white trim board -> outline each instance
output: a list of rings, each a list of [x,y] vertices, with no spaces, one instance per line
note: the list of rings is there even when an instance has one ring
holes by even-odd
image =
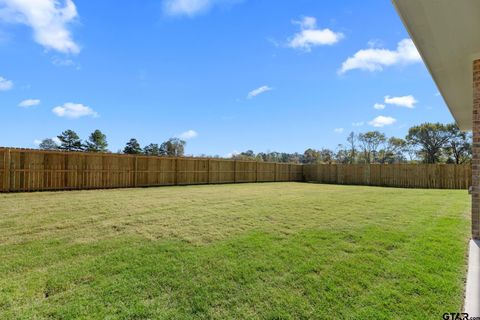
[[[465,299],[465,312],[469,314],[469,317],[480,317],[480,240],[471,240],[469,247],[469,258],[466,288]]]

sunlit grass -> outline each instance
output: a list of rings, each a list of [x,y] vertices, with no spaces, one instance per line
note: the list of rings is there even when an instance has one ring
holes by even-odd
[[[467,191],[402,189],[293,183],[268,183],[66,192],[11,194],[0,195],[0,318],[173,318],[177,319],[204,318],[241,318],[294,319],[303,318],[400,319],[441,318],[442,313],[459,311],[462,305],[466,247],[469,234],[469,200]]]

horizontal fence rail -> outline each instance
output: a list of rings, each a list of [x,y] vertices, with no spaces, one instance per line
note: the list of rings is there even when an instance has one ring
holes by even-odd
[[[181,185],[233,183],[294,181],[303,181],[303,166],[295,164],[273,163],[220,159],[190,158],[174,158],[150,156],[97,153],[66,152],[0,148],[0,192],[17,192],[55,190],[68,190],[114,188]]]
[[[470,165],[438,164],[372,164],[368,165],[352,164],[319,164],[317,165],[305,165],[303,169],[305,181],[314,182],[335,184],[358,185],[385,186],[391,187],[414,188],[451,189],[468,189],[471,184],[472,176]]]
[[[100,153],[46,151],[26,149],[0,148],[0,192],[11,192],[116,188],[206,184],[295,181],[300,181],[338,184],[384,186],[411,188],[468,189],[472,179],[470,165],[437,164],[372,164],[368,165],[352,164],[326,164],[306,165],[221,159],[193,158],[178,158]]]

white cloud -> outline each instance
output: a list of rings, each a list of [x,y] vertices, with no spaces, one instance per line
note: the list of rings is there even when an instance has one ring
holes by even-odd
[[[383,41],[379,39],[372,39],[370,40],[369,40],[367,44],[369,48],[375,48],[382,47],[383,45]]]
[[[340,75],[352,70],[357,69],[369,71],[381,71],[385,67],[396,65],[404,65],[421,62],[421,58],[412,40],[410,39],[403,39],[398,44],[396,50],[392,50],[376,48],[363,49],[357,52],[351,57],[348,58],[342,65],[339,71]]]
[[[365,125],[364,124],[364,122],[355,122],[351,124],[353,125],[351,126],[357,127]]]
[[[35,139],[34,141],[34,145],[38,145],[37,146],[41,144],[42,140],[38,139]]]
[[[295,49],[300,49],[310,53],[312,47],[326,45],[332,45],[340,41],[344,37],[343,33],[339,32],[335,32],[327,28],[323,29],[317,29],[317,23],[316,18],[312,17],[305,17],[300,21],[294,21],[295,24],[299,24],[301,28],[300,32],[295,34],[292,38],[288,40],[288,46]]]
[[[311,17],[308,16],[304,17],[303,18],[303,19],[299,21],[293,21],[294,24],[298,24],[300,25],[302,29],[315,29],[317,26],[317,21],[315,17]]]
[[[236,155],[240,154],[240,152],[235,150],[235,151],[232,152],[225,155],[225,158],[231,158]]]
[[[250,99],[255,97],[263,93],[273,90],[274,89],[266,85],[261,87],[260,87],[251,91],[248,93],[247,98]]]
[[[266,40],[271,43],[274,47],[281,47],[281,43],[276,40],[276,39],[270,37],[269,36]]]
[[[4,78],[0,76],[0,91],[7,91],[13,88],[13,82]]]
[[[26,25],[33,29],[34,40],[45,48],[55,50],[64,53],[71,53],[75,54],[80,52],[80,48],[72,38],[68,25],[78,17],[76,7],[72,0],[0,0],[0,21],[11,23],[18,23]]]
[[[384,104],[376,103],[375,103],[373,107],[375,108],[373,109],[381,110],[385,109],[385,105]]]
[[[168,0],[164,2],[164,10],[167,14],[172,15],[185,15],[192,16],[208,9],[212,5],[212,1],[208,0]]]
[[[80,70],[80,66],[78,63],[71,59],[54,56],[51,60],[52,64],[58,67],[72,67],[76,69],[76,70]]]
[[[339,133],[339,134],[344,132],[344,128],[335,128],[334,131],[335,133]]]
[[[410,108],[410,109],[414,108],[416,103],[418,103],[418,102],[412,95],[408,95],[406,96],[394,97],[386,96],[384,101],[385,103],[402,107]]]
[[[394,124],[396,121],[396,119],[391,117],[385,116],[378,116],[368,123],[375,127],[383,127],[385,126]]]
[[[26,108],[39,105],[41,101],[38,99],[28,99],[21,101],[18,105],[19,107],[23,107]]]
[[[53,113],[60,117],[64,117],[74,119],[86,116],[98,117],[98,113],[89,107],[82,104],[70,103],[66,103],[61,106],[58,106],[52,109]]]
[[[198,133],[194,130],[189,130],[187,131],[182,133],[177,137],[183,140],[189,140],[194,138],[198,136]]]
[[[176,16],[184,15],[192,17],[196,15],[207,11],[214,6],[219,5],[230,5],[243,1],[241,0],[164,0],[163,5],[163,9],[166,14]]]

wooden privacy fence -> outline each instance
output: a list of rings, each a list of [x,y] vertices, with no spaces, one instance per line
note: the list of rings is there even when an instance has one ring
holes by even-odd
[[[156,157],[152,156],[44,151],[25,149],[0,148],[0,192],[89,189],[135,187],[206,184],[261,182],[299,181],[341,184],[382,186],[416,188],[467,189],[471,184],[471,165],[431,164],[387,164],[355,165],[331,164],[305,165],[261,162],[221,159]]]
[[[412,188],[462,189],[468,189],[471,184],[471,165],[435,164],[372,164],[368,165],[346,164],[321,164],[317,165],[304,165],[304,181],[337,184],[382,186]]]
[[[260,162],[220,159],[190,158],[173,158],[149,156],[90,153],[59,152],[19,149],[0,148],[0,192],[89,189],[157,186],[206,184],[260,182],[303,181],[303,166],[295,164],[265,163]]]

